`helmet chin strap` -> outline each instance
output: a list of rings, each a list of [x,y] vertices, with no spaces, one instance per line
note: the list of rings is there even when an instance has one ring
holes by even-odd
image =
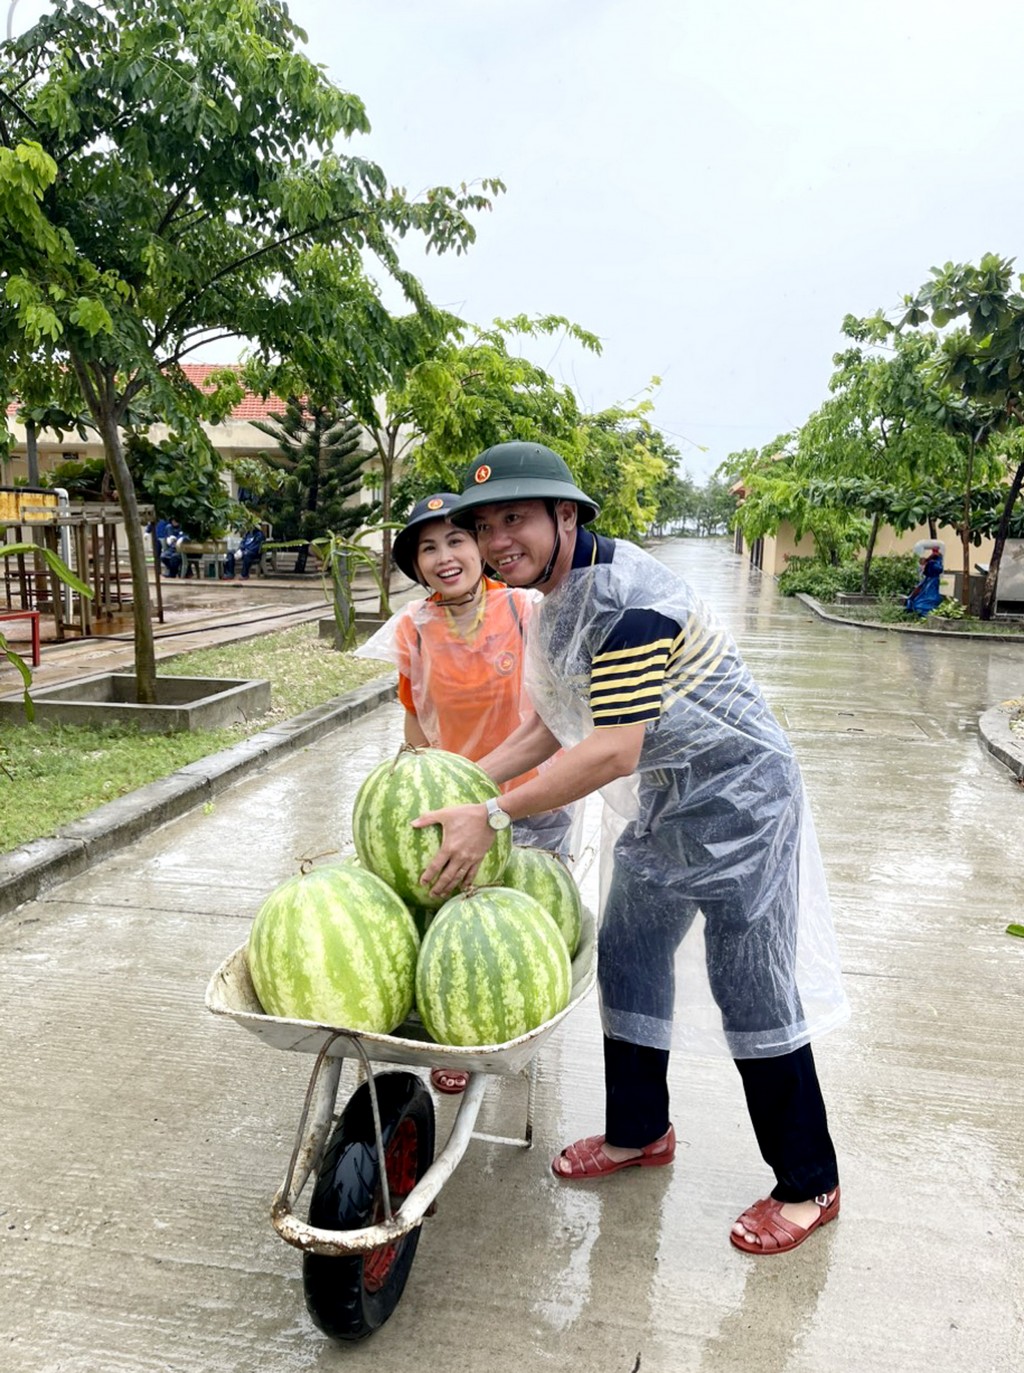
[[[524,584],[526,590],[543,585],[550,580],[554,566],[560,551],[560,531],[554,502],[546,499],[545,503],[554,525],[554,539],[551,553],[541,574],[531,582]]]
[[[483,570],[471,589],[466,593],[459,597],[447,599],[443,596],[439,596],[439,603],[444,606],[449,607],[456,607],[473,603],[482,584],[484,577]]]

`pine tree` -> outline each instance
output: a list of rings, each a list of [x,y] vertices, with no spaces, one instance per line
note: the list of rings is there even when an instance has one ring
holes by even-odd
[[[266,421],[254,421],[255,426],[278,443],[278,453],[265,453],[267,461],[288,473],[281,489],[267,498],[267,516],[273,523],[274,542],[302,539],[310,540],[332,532],[346,538],[372,519],[376,506],[347,503],[362,490],[362,470],[374,454],[362,446],[363,428],[344,406],[336,403],[316,404],[304,399],[288,398],[284,414],[274,414]],[[302,548],[296,562],[296,571],[304,571],[309,548]]]

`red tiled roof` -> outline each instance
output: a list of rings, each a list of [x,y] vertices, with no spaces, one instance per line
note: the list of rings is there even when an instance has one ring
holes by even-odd
[[[265,400],[256,395],[247,392],[243,399],[231,412],[231,419],[241,421],[267,418],[272,413],[282,413],[285,407],[283,401],[279,397],[271,396]],[[236,364],[196,364],[181,364],[181,370],[190,382],[202,390],[212,389],[207,384],[207,380],[211,373],[226,370],[239,370]],[[12,401],[7,405],[6,415],[13,420],[21,403]]]
[[[285,407],[284,402],[279,398],[272,396],[265,400],[249,391],[231,413],[232,420],[245,421],[267,418],[273,412],[282,413]],[[211,373],[226,370],[240,370],[235,364],[194,364],[181,364],[181,370],[190,382],[201,390],[212,389],[207,386],[207,380]]]

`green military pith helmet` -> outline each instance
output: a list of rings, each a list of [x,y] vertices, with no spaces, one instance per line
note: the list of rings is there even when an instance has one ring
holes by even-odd
[[[413,506],[404,528],[396,534],[392,544],[392,558],[403,574],[413,581],[421,582],[416,564],[420,530],[423,524],[440,519],[449,519],[452,510],[459,501],[459,495],[449,492],[437,492],[422,499]]]
[[[463,491],[457,505],[448,513],[452,522],[467,528],[473,527],[473,510],[483,505],[531,499],[568,500],[577,503],[579,524],[587,524],[599,514],[599,506],[577,486],[565,461],[546,446],[534,442],[513,441],[494,445],[473,460],[464,479]]]

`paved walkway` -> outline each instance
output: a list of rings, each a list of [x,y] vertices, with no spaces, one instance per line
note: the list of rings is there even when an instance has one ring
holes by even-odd
[[[1024,1063],[1020,1050],[1024,944],[1003,933],[1021,915],[1024,791],[979,745],[977,718],[991,703],[1022,694],[1022,648],[870,634],[821,622],[717,544],[665,543],[659,553],[688,574],[728,621],[799,750],[827,862],[854,1021],[815,1047],[843,1167],[844,1216],[792,1256],[759,1262],[733,1252],[725,1238],[733,1217],[767,1186],[730,1063],[673,1059],[673,1117],[683,1145],[673,1169],[629,1172],[598,1186],[565,1188],[548,1174],[548,1154],[571,1138],[601,1127],[600,1031],[591,999],[541,1054],[536,1148],[530,1153],[474,1142],[427,1224],[405,1296],[390,1324],[363,1346],[336,1349],[317,1333],[303,1312],[299,1257],[272,1232],[266,1211],[287,1163],[309,1065],[209,1016],[202,1001],[210,971],[244,936],[261,897],[305,856],[349,849],[353,791],[371,766],[398,744],[401,713],[391,704],[268,768],[0,920],[0,1242],[3,1373],[172,1371],[176,1373],[296,1373],[307,1370],[585,1370],[591,1373],[1009,1373],[1024,1366]],[[508,1134],[523,1104],[519,1082],[491,1082],[481,1127]],[[442,1128],[455,1106],[439,1103]]]

